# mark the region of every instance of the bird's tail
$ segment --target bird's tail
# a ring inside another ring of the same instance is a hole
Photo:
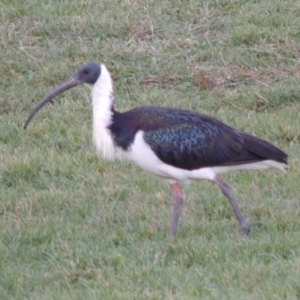
[[[265,161],[266,160],[271,161],[270,167],[274,167],[283,170],[283,171],[288,169],[288,165],[287,158],[288,160],[288,155],[280,149],[272,144],[264,140],[246,133],[241,133],[242,137],[244,141],[244,146],[243,144],[245,159],[248,155],[249,160]]]

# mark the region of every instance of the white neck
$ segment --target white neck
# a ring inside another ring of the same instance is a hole
[[[116,155],[117,150],[108,128],[112,121],[112,108],[114,100],[113,91],[113,85],[111,77],[105,65],[101,64],[101,73],[98,79],[94,85],[92,91],[93,118],[93,140],[98,152],[102,156],[107,159],[114,159]]]

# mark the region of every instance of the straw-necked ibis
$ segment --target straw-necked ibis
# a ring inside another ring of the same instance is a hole
[[[124,158],[136,164],[143,169],[167,180],[171,185],[174,198],[174,208],[169,233],[170,238],[175,235],[183,204],[179,182],[187,182],[193,179],[208,179],[216,184],[229,201],[241,227],[242,234],[247,235],[253,225],[247,222],[240,209],[233,192],[227,183],[220,178],[219,174],[235,170],[260,169],[275,168],[283,171],[287,169],[287,154],[268,142],[254,136],[230,127],[211,117],[187,110],[165,107],[146,106],[140,107],[122,113],[114,110],[114,99],[112,79],[104,64],[89,63],[80,68],[78,72],[53,90],[40,101],[31,112],[25,123],[25,129],[37,111],[59,94],[71,88],[84,83],[93,84],[92,93],[93,115],[93,140],[99,153],[106,159]]]

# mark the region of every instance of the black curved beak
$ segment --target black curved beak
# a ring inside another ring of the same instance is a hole
[[[76,75],[71,77],[64,82],[60,85],[55,88],[48,94],[33,108],[28,117],[23,127],[25,130],[31,120],[34,116],[41,108],[55,97],[60,94],[67,90],[83,83]]]

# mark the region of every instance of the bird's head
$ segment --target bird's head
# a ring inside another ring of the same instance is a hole
[[[38,111],[47,103],[53,99],[53,98],[67,90],[81,84],[86,83],[94,85],[100,76],[101,72],[101,65],[93,62],[85,65],[76,72],[75,74],[60,85],[55,88],[40,101],[33,109],[29,115],[24,125],[25,130],[31,120]]]

